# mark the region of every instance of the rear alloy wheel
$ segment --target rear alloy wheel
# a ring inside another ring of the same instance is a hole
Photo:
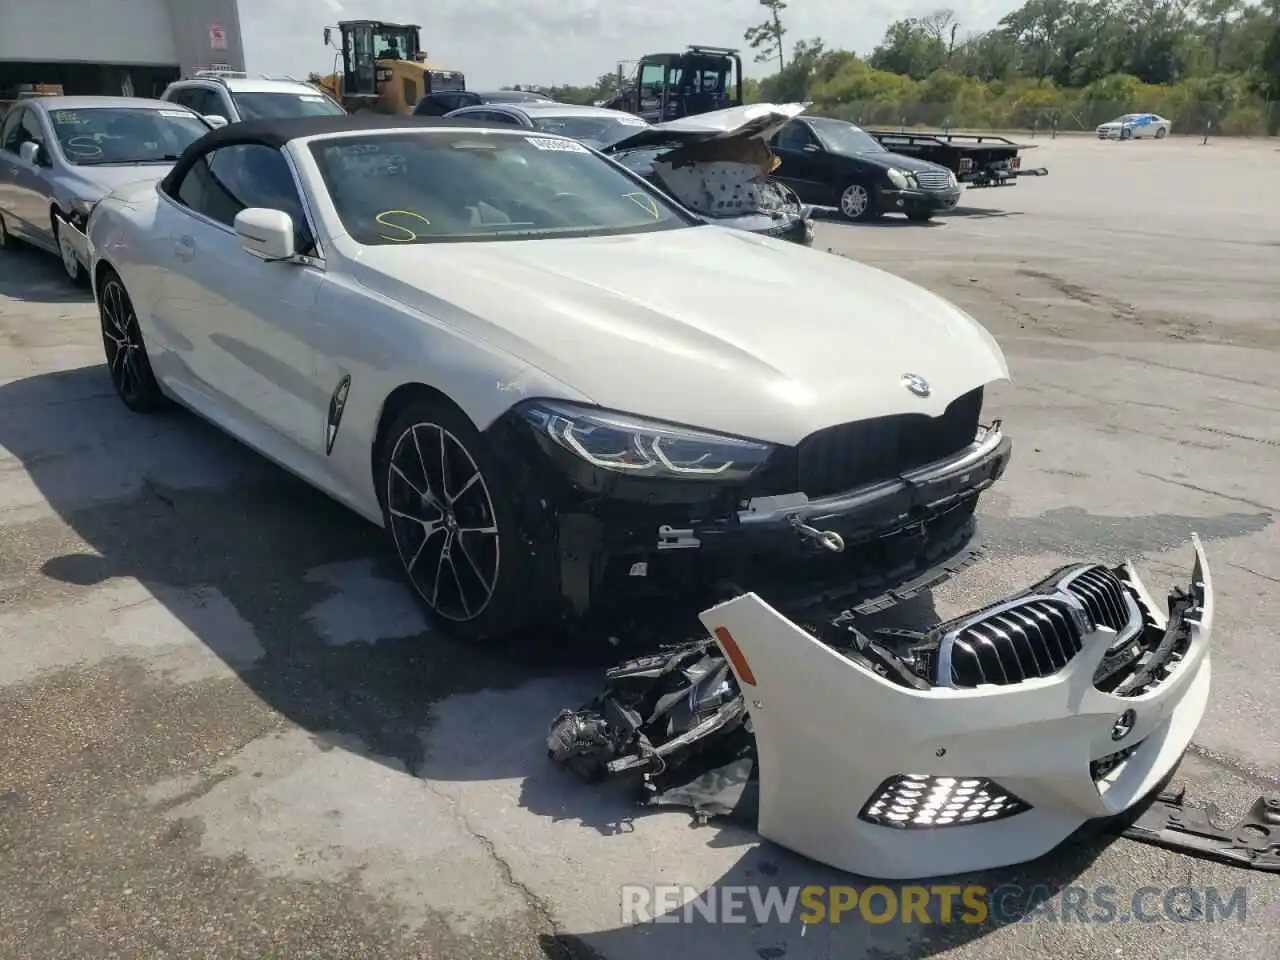
[[[1168,133],[1167,128],[1161,127],[1156,130],[1155,137],[1157,139],[1161,139],[1165,137]]]
[[[59,215],[53,214],[54,239],[58,249],[64,270],[72,284],[83,285],[86,280],[86,272],[81,264],[68,236],[63,230],[65,221]]]
[[[136,413],[152,413],[167,408],[171,404],[161,391],[152,371],[134,308],[120,278],[113,272],[108,272],[102,281],[98,299],[102,332],[107,364],[113,387],[125,406]]]
[[[469,640],[505,635],[526,622],[522,608],[539,598],[521,596],[535,591],[513,503],[499,486],[498,472],[485,447],[485,440],[464,416],[443,402],[425,399],[411,404],[391,425],[380,461],[379,475],[386,526],[406,578],[430,617],[449,632]]]
[[[859,183],[850,183],[843,188],[840,194],[838,206],[843,216],[855,222],[866,222],[876,218],[874,200],[867,187]]]

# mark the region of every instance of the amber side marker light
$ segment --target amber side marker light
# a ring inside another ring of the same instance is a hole
[[[715,636],[742,683],[755,687],[756,683],[754,675],[745,657],[727,628],[719,625],[714,632]]]

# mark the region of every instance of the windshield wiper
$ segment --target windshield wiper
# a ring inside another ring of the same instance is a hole
[[[74,161],[77,166],[115,165],[119,166],[148,164],[155,163],[174,163],[180,158],[178,154],[167,154],[160,157],[154,157],[128,160],[108,159],[83,159]]]

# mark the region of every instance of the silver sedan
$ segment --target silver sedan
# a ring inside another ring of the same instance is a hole
[[[83,230],[93,206],[114,188],[131,182],[164,178],[184,148],[214,127],[188,108],[155,100],[118,97],[40,97],[17,102],[0,123],[0,250],[18,239],[60,256],[69,278],[81,282],[89,259]]]

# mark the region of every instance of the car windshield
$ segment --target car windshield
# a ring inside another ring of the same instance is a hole
[[[810,117],[809,121],[826,149],[833,153],[851,155],[888,152],[883,145],[860,128],[850,123],[840,120]]]
[[[96,107],[85,109],[51,111],[50,116],[55,136],[68,163],[80,166],[119,164],[173,163],[187,146],[209,131],[208,125],[194,113],[180,108],[168,109]]]
[[[606,146],[634,133],[649,124],[639,118],[624,114],[619,117],[576,115],[553,116],[530,116],[534,128],[540,131],[558,134],[582,141],[596,148]]]
[[[575,141],[553,137],[477,131],[432,131],[333,137],[309,145],[344,228],[359,244],[372,245],[619,235],[693,226],[693,222],[646,186]]]
[[[331,98],[320,93],[286,92],[242,92],[231,95],[242,120],[267,119],[315,116],[332,116],[343,115],[346,111]]]

